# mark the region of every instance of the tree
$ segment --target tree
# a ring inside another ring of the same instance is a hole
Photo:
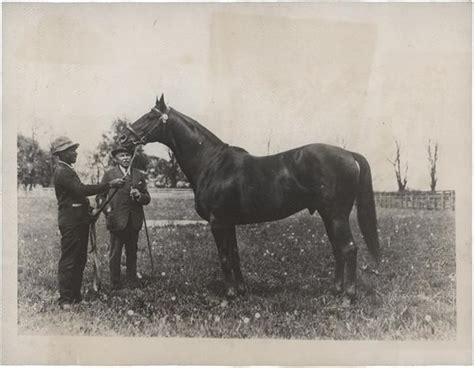
[[[155,156],[148,156],[148,160],[147,171],[148,177],[150,180],[154,180],[158,178],[159,175],[163,176],[163,173],[167,170],[168,162],[168,161],[162,158]]]
[[[171,149],[168,149],[169,161],[167,162],[169,162],[166,174],[170,182],[170,187],[175,188],[176,188],[177,185],[180,168],[177,160],[176,157]]]
[[[119,138],[123,129],[127,126],[127,120],[117,119],[113,121],[111,127],[108,132],[102,135],[102,139],[98,146],[98,151],[95,153],[98,155],[97,160],[102,162],[104,167],[110,166],[114,164],[113,158],[110,153],[111,151],[119,146]]]
[[[403,176],[402,178],[401,167],[401,154],[400,152],[401,150],[399,142],[395,140],[396,151],[394,160],[389,160],[389,162],[393,165],[395,173],[398,186],[398,191],[403,193],[406,189],[407,185],[407,180],[408,164],[406,161],[405,167],[405,171]]]
[[[92,170],[90,177],[91,175],[91,182],[94,183],[99,183],[101,179],[102,173],[103,173],[105,169],[104,162],[104,157],[101,156],[100,152],[94,152],[88,156],[88,165]]]
[[[189,183],[185,175],[182,171],[173,152],[169,148],[168,153],[168,160],[154,156],[148,156],[148,161],[147,172],[149,180],[153,181],[156,187],[165,188],[188,187]]]
[[[428,156],[430,173],[430,188],[433,193],[436,189],[436,185],[438,180],[437,176],[437,172],[438,150],[438,142],[433,142],[429,139],[427,148],[428,152]]]
[[[133,162],[134,167],[146,172],[149,180],[155,181],[155,184],[161,187],[170,187],[175,188],[182,184],[187,185],[188,181],[184,174],[180,168],[175,156],[171,150],[168,150],[168,160],[154,156],[148,156],[144,151],[143,146],[138,146],[136,156]],[[92,171],[91,178],[93,182],[99,181],[107,166],[112,166],[114,163],[113,157],[110,155],[111,151],[119,146],[119,138],[123,130],[127,125],[127,121],[122,119],[116,119],[108,132],[102,134],[102,138],[95,151],[90,154],[88,160],[89,166]]]
[[[18,134],[17,139],[17,173],[18,185],[22,184],[27,189],[31,190],[34,185],[39,184],[43,186],[49,186],[51,183],[52,173],[54,168],[51,155],[49,151],[43,150],[35,139]]]
[[[168,186],[172,188],[178,187],[178,184],[184,183],[189,184],[189,183],[185,175],[182,171],[177,160],[175,155],[171,149],[168,149],[169,161],[168,159],[167,167],[164,173],[168,182]]]
[[[148,160],[147,171],[148,179],[153,182],[156,187],[160,188],[164,188],[169,186],[168,181],[164,173],[166,173],[168,166],[168,161],[162,158],[155,156],[148,156]]]
[[[267,155],[270,155],[271,144],[272,134],[272,130],[270,130],[270,131],[267,142]]]
[[[50,150],[46,151],[47,150],[40,149],[37,155],[36,162],[36,171],[37,183],[41,184],[44,187],[53,186],[53,174],[55,167],[55,162]]]
[[[116,119],[112,124],[110,130],[106,133],[102,134],[102,139],[98,145],[96,151],[90,154],[88,160],[90,168],[93,170],[93,181],[98,181],[103,174],[106,168],[113,165],[114,161],[111,154],[112,150],[119,146],[119,138],[122,133],[122,131],[128,124],[126,120],[120,119]],[[133,164],[134,167],[144,171],[147,170],[148,158],[144,152],[143,147],[139,146]]]

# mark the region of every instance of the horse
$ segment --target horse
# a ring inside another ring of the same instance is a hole
[[[306,209],[312,215],[317,211],[323,220],[335,260],[335,276],[334,285],[336,293],[343,293],[352,303],[356,296],[357,247],[351,232],[349,218],[353,205],[357,204],[358,223],[370,254],[378,262],[380,255],[376,213],[370,166],[367,160],[360,154],[326,144],[311,144],[269,156],[253,156],[244,149],[226,144],[195,120],[168,106],[162,95],[152,108],[132,124],[124,128],[119,138],[121,144],[131,146],[156,142],[164,144],[173,151],[194,192],[195,208],[200,217],[208,221],[215,241],[224,278],[226,297],[233,298],[246,293],[247,287],[242,274],[236,236],[236,225],[258,223],[279,220]]]

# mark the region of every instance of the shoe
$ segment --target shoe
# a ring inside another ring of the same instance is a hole
[[[59,305],[60,309],[65,310],[70,310],[72,308],[72,304],[68,302],[60,302]]]
[[[60,297],[57,301],[58,304],[61,309],[63,309],[67,310],[71,308],[72,304],[75,301],[68,299],[70,298],[65,299],[67,298]]]
[[[82,302],[83,298],[82,295],[78,295],[80,296],[76,296],[73,300],[72,303],[74,304],[78,304]]]
[[[112,283],[111,284],[111,290],[118,290],[123,289],[123,284],[120,282],[114,282]]]
[[[131,278],[127,280],[127,286],[132,289],[141,288],[142,286],[142,285],[141,281],[137,278]]]

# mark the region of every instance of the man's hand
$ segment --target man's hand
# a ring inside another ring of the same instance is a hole
[[[138,189],[134,188],[130,190],[130,196],[136,201],[138,201],[141,197],[141,193]]]
[[[122,178],[118,178],[114,179],[109,182],[109,186],[112,188],[118,188],[122,187],[125,183],[125,180]]]

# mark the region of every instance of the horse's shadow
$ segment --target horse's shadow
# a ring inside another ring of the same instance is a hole
[[[240,297],[246,298],[251,296],[264,297],[271,297],[285,292],[285,287],[278,285],[269,285],[262,282],[247,282],[247,289],[246,294]],[[212,294],[217,297],[222,297],[225,295],[226,287],[224,280],[219,278],[220,279],[214,279],[208,282],[205,286],[208,292]]]
[[[314,280],[310,283],[302,284],[299,283],[283,284],[270,283],[265,281],[251,280],[247,280],[247,293],[239,298],[260,298],[267,299],[274,298],[278,299],[282,296],[288,297],[289,290],[292,298],[312,300],[324,300],[324,304],[329,310],[335,306],[339,307],[344,299],[344,293],[337,292],[334,285],[324,278]],[[377,294],[376,289],[372,282],[365,280],[361,282],[358,288],[359,294],[352,304],[353,306],[368,300],[374,306],[382,304],[381,296]],[[205,285],[206,290],[212,295],[218,298],[224,297],[226,288],[224,280],[219,278],[214,278]]]
[[[253,297],[251,296],[264,298],[273,297],[282,294],[288,294],[289,289],[293,294],[295,293],[300,294],[302,297],[313,298],[329,292],[327,286],[321,285],[304,285],[308,288],[301,288],[299,284],[288,285],[283,283],[279,284],[272,282],[271,283],[264,281],[248,280],[246,284],[247,288],[244,298]],[[208,291],[216,296],[221,296],[225,295],[226,286],[224,280],[220,278],[214,279],[208,282],[205,286]]]

